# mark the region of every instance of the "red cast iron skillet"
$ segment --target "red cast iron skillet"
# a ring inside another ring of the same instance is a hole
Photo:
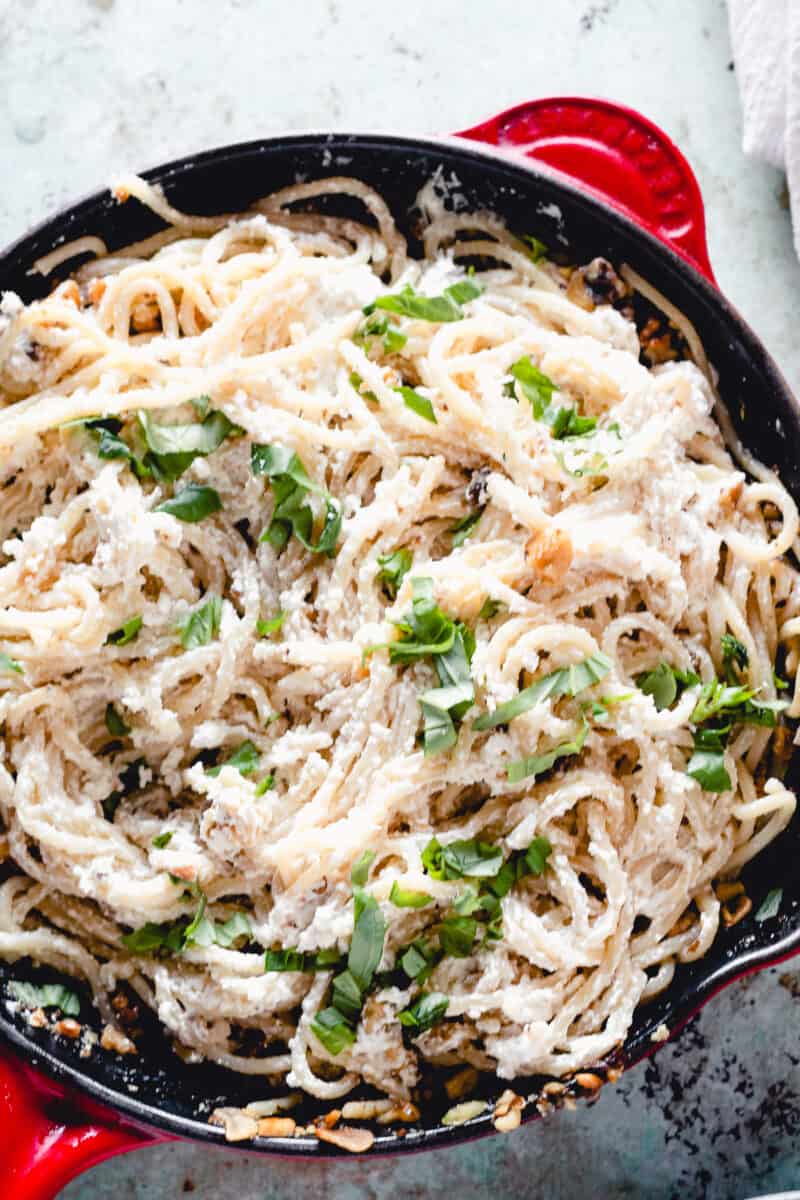
[[[418,139],[377,135],[289,135],[211,151],[147,171],[146,178],[162,184],[171,203],[193,213],[243,210],[256,198],[296,181],[339,173],[357,176],[381,191],[414,248],[414,199],[421,186],[436,173],[462,208],[493,210],[514,230],[533,234],[579,263],[598,254],[631,265],[679,306],[697,326],[742,440],[763,462],[776,466],[795,499],[800,501],[800,408],[762,344],[716,288],[707,255],[702,200],[689,164],[665,135],[637,113],[606,102],[569,98],[536,101],[518,106],[450,139]],[[137,1058],[119,1058],[97,1050],[82,1060],[75,1043],[29,1027],[0,1002],[0,1172],[15,1200],[46,1200],[79,1172],[113,1154],[176,1137],[220,1143],[223,1132],[207,1123],[208,1112],[222,1104],[241,1105],[270,1091],[266,1085],[212,1065],[184,1065],[153,1026]],[[733,928],[722,930],[704,960],[678,969],[669,990],[639,1010],[615,1065],[627,1068],[655,1048],[650,1035],[663,1023],[673,1033],[715,992],[741,975],[776,963],[800,951],[800,820],[796,822],[744,872],[754,914],[770,888],[783,887],[779,917],[757,924],[752,914]],[[136,202],[117,205],[104,190],[47,221],[0,256],[0,290],[11,288],[28,300],[47,291],[54,281],[29,272],[34,260],[60,243],[86,235],[100,235],[112,250],[155,232],[161,222]],[[456,1143],[493,1130],[488,1114],[456,1129],[440,1124],[448,1101],[432,1091],[419,1128],[381,1132],[371,1153],[397,1153]],[[337,1153],[331,1147],[306,1139],[241,1143],[247,1151],[303,1157]],[[41,976],[30,963],[0,967],[0,996],[8,978]],[[519,1080],[516,1091],[537,1096],[542,1080]],[[504,1083],[490,1078],[484,1094],[495,1097]],[[310,1118],[324,1106],[310,1101],[305,1114]],[[94,1012],[85,993],[81,1019]],[[79,265],[75,259],[60,269],[62,276]],[[790,780],[799,773],[797,760],[790,768]]]

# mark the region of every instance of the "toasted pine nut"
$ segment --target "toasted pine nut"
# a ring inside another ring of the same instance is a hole
[[[294,1134],[296,1127],[295,1121],[289,1117],[267,1117],[259,1120],[257,1124],[258,1132],[258,1136],[268,1137],[283,1138],[289,1137]]]
[[[334,1145],[341,1149],[353,1153],[362,1153],[370,1149],[374,1142],[374,1136],[371,1131],[361,1128],[343,1126],[333,1129],[320,1126],[313,1129],[318,1139]]]
[[[452,1107],[442,1116],[442,1124],[448,1126],[455,1126],[460,1125],[484,1112],[488,1106],[487,1101],[473,1100],[463,1102]]]
[[[241,1109],[230,1107],[224,1107],[213,1110],[209,1118],[209,1123],[224,1127],[226,1141],[233,1142],[249,1140],[257,1136],[258,1132],[258,1124],[255,1119],[249,1116]]]
[[[137,1048],[133,1041],[123,1033],[108,1023],[104,1028],[100,1040],[102,1048],[116,1053],[129,1055],[138,1053]]]
[[[71,1018],[63,1018],[55,1023],[54,1028],[55,1032],[73,1040],[77,1039],[80,1035],[81,1031],[81,1027],[80,1023]]]
[[[576,1074],[575,1079],[576,1084],[583,1089],[589,1091],[596,1091],[603,1086],[603,1081],[598,1075],[588,1072]]]
[[[543,1089],[543,1093],[548,1096],[559,1095],[563,1094],[567,1090],[564,1084],[558,1081],[553,1080],[544,1085]]]

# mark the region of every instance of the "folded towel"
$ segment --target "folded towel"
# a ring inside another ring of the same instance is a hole
[[[800,257],[800,0],[729,0],[730,30],[737,76],[741,92],[744,114],[744,153],[762,158],[786,171],[792,211],[795,247]]]

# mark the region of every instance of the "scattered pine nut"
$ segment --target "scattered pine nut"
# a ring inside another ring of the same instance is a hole
[[[351,1153],[362,1153],[370,1149],[375,1139],[371,1131],[366,1129],[347,1126],[342,1126],[335,1128],[328,1128],[324,1126],[318,1126],[314,1130],[318,1139]]]
[[[258,1123],[241,1109],[230,1107],[224,1107],[213,1110],[209,1118],[209,1123],[224,1127],[226,1141],[235,1142],[249,1140],[257,1136],[258,1132]]]
[[[290,1137],[294,1134],[296,1127],[295,1121],[289,1117],[280,1117],[274,1116],[260,1119],[257,1123],[258,1136],[266,1137],[283,1138]]]

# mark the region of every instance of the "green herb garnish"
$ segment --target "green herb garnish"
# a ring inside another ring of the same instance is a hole
[[[166,831],[152,838],[152,846],[157,849],[164,849],[172,839],[174,831]]]
[[[5,671],[11,671],[18,674],[22,674],[22,667],[17,661],[5,653],[0,651],[0,670]]]
[[[402,396],[406,407],[430,423],[438,424],[431,400],[410,387],[402,386],[392,389]]]
[[[61,984],[36,984],[25,981],[13,980],[8,983],[8,993],[23,1006],[30,1009],[43,1008],[57,1008],[66,1016],[77,1017],[80,1013],[80,1000],[76,993]]]
[[[127,725],[123,719],[116,710],[112,703],[108,703],[105,712],[105,724],[110,736],[119,738],[127,736],[131,731],[131,727]]]
[[[137,636],[142,626],[143,620],[142,615],[138,615],[131,618],[127,621],[118,629],[110,633],[106,639],[106,644],[121,646],[126,645],[134,640]]]
[[[287,614],[282,610],[277,613],[275,617],[264,620],[259,619],[256,623],[256,631],[259,637],[270,637],[281,631],[285,618]]]
[[[388,900],[397,907],[418,909],[424,907],[433,902],[433,897],[425,892],[404,888],[394,879]]]
[[[216,490],[212,487],[190,483],[157,506],[153,511],[166,513],[186,523],[196,523],[221,510],[222,502]]]
[[[229,766],[235,768],[245,777],[253,773],[259,765],[260,755],[253,743],[248,739],[242,743],[232,755],[223,763],[208,769],[207,774],[213,777],[219,776],[223,766]]]
[[[443,1019],[449,1006],[449,998],[439,992],[421,993],[408,1008],[398,1013],[398,1019],[403,1026],[412,1030],[416,1033],[423,1033]]]
[[[507,767],[507,777],[510,782],[518,782],[525,778],[538,776],[551,768],[559,758],[580,754],[583,748],[589,728],[588,724],[584,720],[581,727],[577,733],[571,740],[558,744],[541,755],[529,757],[512,762]]]
[[[417,293],[410,285],[406,285],[399,293],[381,296],[370,305],[365,306],[364,313],[369,315],[377,309],[388,311],[414,319],[437,323],[444,323],[460,320],[465,316],[462,306],[480,295],[482,288],[470,279],[465,279],[445,289],[441,296],[430,297]]]
[[[449,531],[453,536],[452,545],[454,549],[460,547],[467,539],[477,526],[482,517],[485,507],[481,508],[467,515],[454,525]]]
[[[306,549],[313,553],[322,553],[334,558],[342,521],[342,506],[330,496],[326,490],[312,481],[297,454],[291,450],[278,444],[253,444],[251,448],[251,469],[254,475],[266,475],[269,480],[275,502],[271,521],[260,537],[260,541],[267,542],[279,551],[285,547],[291,536],[295,536]],[[311,541],[315,514],[306,499],[310,493],[320,496],[325,502],[324,524],[316,544]]]
[[[610,671],[612,663],[606,656],[598,652],[579,663],[550,673],[520,692],[512,700],[498,705],[491,713],[487,713],[473,721],[473,728],[482,731],[507,723],[530,709],[547,698],[555,698],[565,695],[574,696],[603,679]]]
[[[213,595],[203,604],[191,613],[178,625],[178,629],[184,649],[189,650],[209,644],[218,633],[220,627],[222,611],[222,599]]]
[[[395,599],[403,579],[412,566],[412,552],[405,547],[401,547],[391,553],[378,556],[377,561],[379,569],[376,575],[376,579],[383,587],[390,599]]]

